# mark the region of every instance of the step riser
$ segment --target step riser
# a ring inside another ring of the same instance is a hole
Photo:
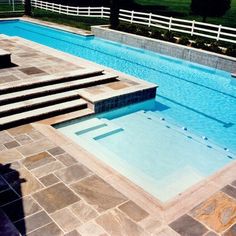
[[[5,88],[1,89],[0,87],[0,92],[1,94],[5,94],[11,92],[16,92],[24,90],[31,89],[39,87],[47,86],[50,85],[63,83],[72,81],[85,79],[89,77],[98,76],[103,74],[101,73],[92,73],[88,74],[79,76],[71,77],[61,78],[53,80],[37,82],[33,84],[27,84],[21,85],[14,87]]]
[[[76,95],[65,97],[60,98],[49,101],[43,102],[39,104],[26,105],[26,106],[14,109],[6,110],[8,111],[2,111],[1,113],[1,107],[0,110],[0,117],[3,117],[15,114],[24,112],[30,110],[36,109],[48,106],[58,104],[56,103],[71,101],[75,99],[81,98],[80,97],[78,94]]]
[[[13,97],[9,99],[0,101],[0,105],[5,105],[13,102],[17,102],[35,98],[49,95],[72,90],[85,88],[108,83],[117,81],[117,78],[108,78],[98,82],[99,81],[90,82],[83,84],[77,85],[73,85],[69,87],[63,87],[46,91],[40,92],[38,92],[34,94],[28,94],[24,96],[17,97]]]
[[[7,123],[8,124],[0,124],[0,131],[3,131],[1,130],[12,128],[17,126],[22,125],[29,123],[34,122],[45,119],[49,118],[63,114],[76,111],[87,108],[87,104],[82,104],[84,105],[73,106],[75,107],[66,108],[61,110],[50,112],[46,114],[38,115],[35,117],[26,117],[16,121]]]

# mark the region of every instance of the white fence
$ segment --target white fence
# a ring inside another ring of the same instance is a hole
[[[36,0],[32,0],[31,3],[33,7],[50,11],[55,12],[61,14],[69,15],[74,16],[83,16],[94,17],[109,18],[110,12],[110,8],[104,7],[82,7],[76,6],[78,7],[73,6],[69,6],[58,4],[52,3]]]
[[[140,24],[145,25],[149,27],[154,27],[182,33],[190,34],[192,36],[200,36],[217,40],[225,41],[227,42],[236,43],[236,28],[224,27],[226,26],[205,23],[196,21],[185,20],[176,18],[163,16],[150,13],[131,11],[120,9],[119,19],[126,22]],[[104,7],[89,7],[69,6],[58,4],[37,0],[31,0],[31,1],[33,7],[62,14],[74,16],[81,16],[94,17],[109,18],[110,14],[110,8]],[[14,0],[19,1],[21,0]]]
[[[170,31],[174,31],[188,34],[192,35],[200,36],[217,40],[225,41],[233,43],[236,43],[236,28],[225,27],[221,25],[217,25],[194,21],[180,19],[158,15],[150,13],[145,13],[141,12],[131,11],[120,9],[119,19],[126,22],[140,24],[145,25],[149,27],[155,27],[168,30]]]

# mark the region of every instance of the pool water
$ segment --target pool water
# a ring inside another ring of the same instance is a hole
[[[220,147],[229,149],[232,152],[236,153],[236,81],[229,73],[222,71],[181,60],[165,56],[145,50],[131,47],[94,37],[85,37],[47,27],[21,21],[2,21],[0,24],[0,33],[12,36],[19,36],[33,41],[92,61],[115,69],[159,85],[154,112],[161,112],[161,116],[165,117],[177,124],[186,127],[193,132],[201,136],[205,136],[213,142],[217,143]]]
[[[155,100],[151,100],[143,103],[133,105],[85,119],[68,122],[55,126],[58,130],[76,142],[81,146],[109,165],[120,173],[163,202],[170,200],[174,197],[218,170],[227,164],[231,163],[236,158],[231,154],[223,150],[210,142],[164,119],[155,112]]]

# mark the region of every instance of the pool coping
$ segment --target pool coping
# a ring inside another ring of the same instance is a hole
[[[60,146],[82,163],[92,169],[92,170],[118,190],[135,201],[139,205],[148,211],[152,215],[158,217],[164,221],[170,222],[182,215],[216,192],[226,184],[236,179],[236,162],[231,163],[226,166],[215,173],[189,188],[180,195],[165,203],[161,203],[158,199],[151,195],[119,173],[98,159],[98,158],[82,148],[79,144],[75,143],[71,140],[60,133],[50,125],[52,125],[56,123],[57,118],[55,116],[54,120],[45,120],[33,123],[32,124],[37,130],[47,135],[47,137]],[[104,68],[109,71],[114,71],[114,70],[80,58],[84,65],[88,66],[96,66]],[[42,46],[56,54],[62,56],[61,52],[46,46]],[[59,120],[62,122],[79,117],[78,114],[74,117],[65,117]],[[116,73],[122,76],[125,73],[117,72]],[[78,57],[68,54],[72,58],[77,58]],[[66,55],[63,59],[67,59]],[[132,79],[132,76],[127,76]]]

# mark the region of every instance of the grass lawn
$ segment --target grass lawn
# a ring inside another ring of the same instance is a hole
[[[198,16],[194,16],[189,14],[190,8],[191,0],[141,0],[136,0],[136,2],[140,4],[146,6],[151,5],[162,6],[166,7],[166,10],[167,14],[169,10],[170,14],[169,16],[171,16],[175,17],[174,12],[176,12],[176,17],[180,17],[186,19],[202,21],[202,18]],[[236,0],[231,0],[231,8],[223,17],[219,17],[215,18],[211,17],[207,18],[207,22],[215,24],[221,24],[225,26],[234,27],[236,28]],[[183,14],[183,16],[179,16],[179,12]]]

